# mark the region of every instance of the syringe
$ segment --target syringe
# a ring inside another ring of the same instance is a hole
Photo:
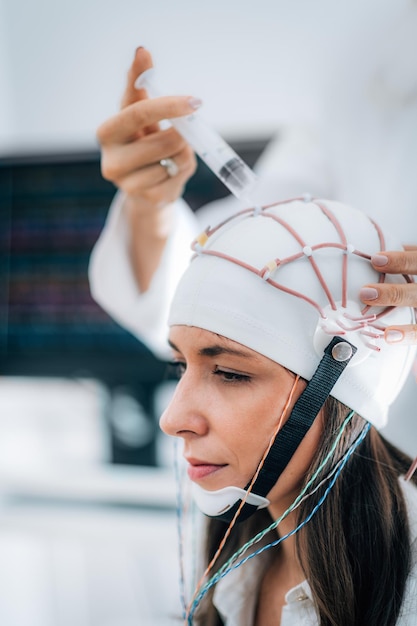
[[[249,199],[252,190],[257,180],[256,175],[231,147],[223,139],[216,131],[209,127],[199,114],[193,113],[186,116],[170,119],[169,121],[188,142],[198,155],[206,164],[220,179],[236,197],[248,204],[252,204]],[[135,84],[135,88],[145,88],[150,97],[158,97],[165,94],[156,86],[154,68],[150,68],[140,75]]]

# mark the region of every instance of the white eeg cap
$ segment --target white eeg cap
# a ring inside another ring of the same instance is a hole
[[[383,328],[390,325],[415,323],[413,308],[395,308],[387,312],[381,307],[365,308],[358,295],[364,285],[378,282],[381,275],[372,268],[369,257],[382,250],[403,249],[388,233],[382,234],[376,225],[362,212],[337,202],[320,200],[309,201],[300,199],[279,203],[267,209],[242,213],[209,232],[209,236],[191,262],[178,285],[170,310],[169,325],[185,325],[198,327],[221,335],[248,347],[280,364],[308,380],[312,377],[323,355],[323,350],[334,335],[341,335],[357,347],[357,352],[330,394],[351,408],[379,429],[386,424],[389,406],[399,393],[411,368],[416,348],[411,346],[389,345],[383,340]],[[386,275],[386,282],[406,282],[402,276]],[[217,255],[228,255],[229,260]]]

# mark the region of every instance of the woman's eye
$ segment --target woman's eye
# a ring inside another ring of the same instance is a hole
[[[249,382],[250,380],[250,376],[227,370],[216,368],[215,368],[212,373],[222,378],[224,382],[230,383]]]
[[[179,379],[182,377],[186,370],[186,364],[183,362],[178,361],[174,361],[169,364],[169,368],[173,375],[177,377]]]

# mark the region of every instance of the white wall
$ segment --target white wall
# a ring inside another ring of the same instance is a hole
[[[91,147],[95,145],[95,129],[102,120],[117,110],[127,68],[136,46],[144,45],[153,52],[162,82],[168,91],[189,93],[204,99],[204,116],[228,137],[269,134],[280,122],[314,115],[321,78],[341,40],[349,39],[354,44],[358,37],[366,37],[366,25],[370,18],[388,23],[395,6],[409,0],[387,0],[382,11],[379,0],[275,0],[214,0],[204,3],[193,0],[151,0],[36,0],[0,0],[0,152],[36,150],[46,148]]]
[[[6,142],[9,138],[11,129],[14,125],[12,114],[11,100],[12,80],[10,73],[12,63],[9,57],[9,50],[8,41],[6,37],[5,3],[0,0],[0,150],[2,144]]]

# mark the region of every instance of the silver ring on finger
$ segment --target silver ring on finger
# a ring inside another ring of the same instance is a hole
[[[179,170],[179,168],[175,161],[171,158],[164,158],[159,161],[159,164],[165,169],[168,176],[169,177],[174,177],[178,174]]]

